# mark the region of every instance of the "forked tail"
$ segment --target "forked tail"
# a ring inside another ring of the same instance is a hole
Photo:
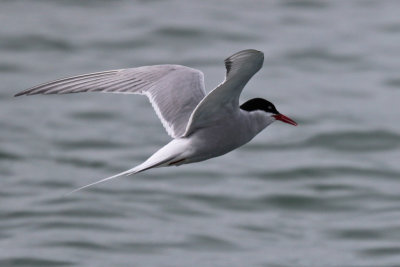
[[[159,150],[143,163],[135,167],[125,171],[109,177],[100,180],[76,189],[66,194],[68,195],[89,187],[124,175],[126,176],[131,175],[145,171],[149,169],[157,167],[166,166],[171,162],[176,162],[178,159],[178,163],[181,160],[180,155],[185,151],[186,147],[186,143],[181,140],[174,139],[169,143],[163,147]]]
[[[146,164],[146,162],[135,167],[125,171],[106,178],[100,180],[86,185],[78,188],[66,194],[67,195],[69,195],[76,192],[94,185],[99,184],[112,179],[117,178],[124,175],[127,176],[136,174],[152,168],[158,167],[170,161],[172,159],[170,158],[167,159],[162,161],[151,165]]]
[[[131,175],[137,173],[136,168],[137,167],[130,169],[112,176],[108,177],[92,183],[86,185],[78,188],[66,194],[67,195],[69,195],[76,192],[94,185],[110,180],[121,176],[126,175],[126,176]]]

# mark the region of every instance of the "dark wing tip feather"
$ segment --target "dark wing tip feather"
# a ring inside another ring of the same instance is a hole
[[[226,69],[226,75],[228,76],[230,72],[235,61],[239,60],[240,58],[245,57],[257,56],[263,60],[264,57],[263,52],[253,49],[247,49],[238,52],[230,56],[224,60],[225,65]]]
[[[32,92],[37,88],[31,88],[26,90],[25,90],[18,93],[14,95],[14,97],[18,97],[23,95],[27,96],[30,95],[41,94],[45,94],[45,92],[40,92],[42,91],[36,92]]]
[[[31,88],[22,91],[14,95],[14,97],[17,97],[23,95],[49,94],[57,94],[61,93],[59,91],[49,92],[48,91],[54,88],[49,88],[49,86],[55,86],[63,84],[65,85],[69,82],[71,82],[84,81],[85,79],[98,78],[104,78],[112,76],[116,74],[122,70],[108,70],[110,71],[105,71],[86,74],[75,76],[68,77],[49,82],[35,86]],[[65,92],[68,93],[72,93],[70,92]]]
[[[29,89],[27,89],[20,92],[14,95],[14,97],[18,97],[24,95],[29,96],[27,95],[39,94],[37,93],[30,93],[34,90],[31,88]]]
[[[228,58],[224,60],[227,74],[230,72],[232,66],[232,62],[230,58]]]

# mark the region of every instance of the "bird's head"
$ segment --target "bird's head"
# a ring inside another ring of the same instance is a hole
[[[278,120],[292,125],[297,126],[297,123],[293,120],[286,116],[278,112],[277,108],[272,103],[267,100],[260,98],[256,98],[249,100],[240,106],[241,109],[249,112],[254,111],[261,111],[265,112],[267,116],[269,116],[275,120]]]

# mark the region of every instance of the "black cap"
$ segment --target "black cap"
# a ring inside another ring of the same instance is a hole
[[[260,98],[256,98],[249,100],[241,105],[240,108],[243,110],[249,111],[249,112],[257,110],[261,110],[274,114],[280,114],[272,103],[267,100]]]

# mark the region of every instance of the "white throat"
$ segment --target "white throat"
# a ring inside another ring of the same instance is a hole
[[[251,124],[251,131],[252,129],[254,135],[258,134],[260,132],[276,120],[276,119],[269,114],[264,111],[260,110],[255,110],[257,111],[253,111],[249,112],[245,111],[247,116],[248,117]]]

